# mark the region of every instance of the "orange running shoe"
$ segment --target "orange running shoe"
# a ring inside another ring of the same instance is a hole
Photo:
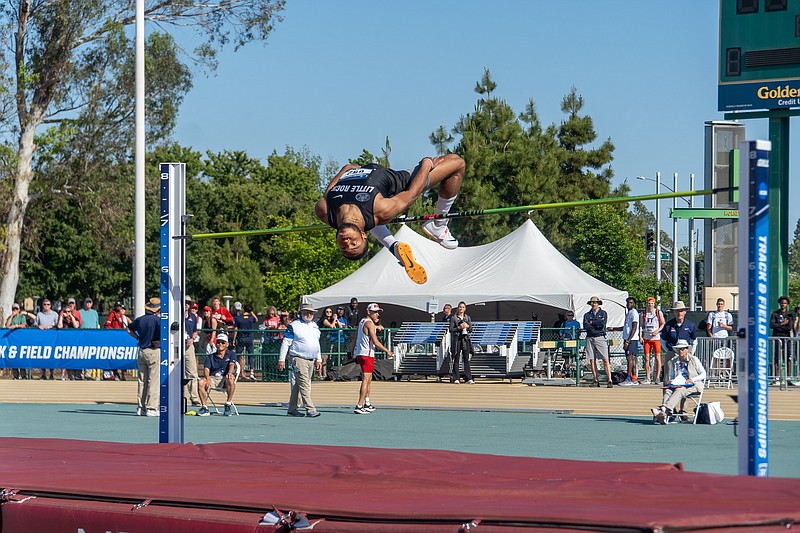
[[[410,245],[404,242],[399,242],[397,248],[397,256],[409,277],[414,283],[423,284],[427,282],[427,274],[425,268],[415,261]]]

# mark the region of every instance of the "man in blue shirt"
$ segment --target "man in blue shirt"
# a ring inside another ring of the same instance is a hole
[[[244,310],[238,313],[234,316],[234,341],[236,353],[240,356],[247,355],[247,360],[249,372],[249,381],[255,381],[254,368],[254,335],[253,331],[258,329],[259,318],[253,310],[252,305],[248,303],[243,306]]]
[[[574,311],[567,311],[565,315],[565,321],[561,325],[560,338],[566,340],[571,340],[579,338],[579,333],[581,329],[581,324],[574,317]]]
[[[137,362],[137,379],[138,383],[137,392],[137,415],[159,417],[158,408],[159,402],[160,348],[160,319],[158,315],[160,311],[160,298],[155,297],[149,299],[148,303],[144,306],[146,314],[135,319],[127,328],[128,333],[137,340],[139,351]]]
[[[691,321],[686,318],[687,308],[683,301],[676,301],[671,310],[674,317],[667,321],[662,331],[662,339],[665,341],[667,349],[675,353],[674,347],[680,339],[685,340],[690,347],[690,354],[693,354],[697,341],[697,334],[696,325]]]
[[[204,376],[199,382],[199,391],[201,407],[198,411],[198,416],[209,416],[210,413],[206,405],[209,388],[223,385],[227,393],[223,416],[232,416],[231,402],[235,391],[236,379],[235,369],[238,358],[234,351],[228,350],[229,344],[229,339],[226,333],[219,333],[216,340],[216,352],[205,357]]]

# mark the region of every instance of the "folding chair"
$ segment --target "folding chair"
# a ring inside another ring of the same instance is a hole
[[[220,393],[224,394],[227,400],[227,390],[224,386],[225,381],[222,381],[218,387],[210,387],[208,390],[207,397],[212,406],[217,414],[221,414],[220,408],[213,399],[213,393]],[[237,382],[241,373],[241,364],[236,360],[234,370],[234,382]],[[238,409],[232,399],[231,402],[231,407],[233,412],[239,417]]]
[[[720,386],[725,385],[728,389],[732,388],[732,384],[735,365],[735,352],[729,347],[720,347],[713,352],[709,369],[709,377],[708,382],[709,386],[719,385]]]
[[[680,411],[673,412],[668,418],[667,422],[670,422],[669,418],[672,418],[675,422],[680,421],[687,422],[691,416],[693,425],[697,424],[697,415],[699,412],[700,404],[702,403],[703,391],[701,390],[695,390],[683,398],[680,404]],[[685,408],[686,399],[694,403],[695,408],[693,412],[687,412]]]

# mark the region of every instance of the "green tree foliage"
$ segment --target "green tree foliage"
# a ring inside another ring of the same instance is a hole
[[[333,284],[352,272],[359,266],[343,259],[338,253],[332,231],[323,231],[283,234],[279,237],[269,236],[238,237],[221,240],[200,240],[191,242],[187,250],[187,287],[190,294],[205,301],[214,295],[231,294],[260,310],[271,304],[295,309],[301,296]],[[313,207],[319,197],[318,187],[321,159],[306,150],[296,151],[288,147],[283,155],[270,154],[266,165],[242,152],[208,153],[203,161],[198,163],[202,170],[198,179],[192,179],[187,187],[187,212],[194,214],[190,222],[189,233],[221,232],[314,224]]]
[[[6,217],[0,253],[0,307],[8,309],[17,292],[23,227],[31,200],[47,205],[47,196],[78,176],[100,179],[113,159],[118,166],[130,152],[134,100],[130,92],[134,89],[131,32],[124,29],[135,21],[135,3],[121,0],[95,1],[55,0],[46,2],[12,1],[0,5],[0,21],[7,31],[3,33],[3,54],[0,58],[0,108],[10,120],[0,139],[3,151],[12,150],[15,157],[9,173],[7,192],[0,200],[0,211]],[[211,3],[181,0],[145,1],[145,16],[163,29],[173,25],[195,29],[202,41],[191,59],[213,69],[216,51],[229,43],[237,48],[253,40],[266,40],[284,5],[284,0],[239,0]],[[190,78],[170,37],[162,31],[149,36],[146,65],[148,77],[147,95],[148,131],[156,143],[171,131],[181,98],[190,85]],[[39,134],[50,139],[49,151],[42,150],[35,138],[37,130],[46,124],[58,131]],[[72,180],[70,192],[77,208],[92,199],[77,198],[82,191]],[[68,139],[74,153],[67,155],[58,143]],[[112,171],[109,176],[124,176]],[[59,165],[65,172],[54,171]]]
[[[435,147],[437,155],[444,155],[449,153],[449,146],[455,139],[446,129],[443,125],[440,125],[437,130],[430,134],[429,139],[432,145]]]
[[[463,116],[453,131],[462,138],[454,150],[466,160],[466,173],[457,204],[457,210],[480,209],[549,201],[556,188],[558,165],[555,152],[555,128],[543,132],[539,126],[532,101],[525,113],[519,119],[509,104],[493,95],[496,85],[487,69],[474,90],[480,95],[473,113]],[[451,224],[455,233],[463,244],[470,245],[480,244],[494,240],[506,234],[522,222],[524,215],[510,215],[454,220]],[[418,210],[430,212],[436,199],[429,196],[426,204],[414,207]],[[547,225],[541,222],[549,215],[534,213],[534,221],[547,233]],[[442,128],[431,136],[434,141],[442,137]],[[529,126],[524,129],[522,120]]]
[[[465,159],[467,167],[466,174],[457,205],[457,210],[467,210],[599,198],[609,196],[612,172],[609,166],[614,148],[609,139],[594,149],[585,148],[597,138],[591,117],[580,115],[585,102],[573,87],[562,103],[562,110],[568,117],[559,125],[542,126],[534,100],[530,99],[522,113],[517,116],[508,103],[496,96],[497,86],[487,68],[474,90],[479,96],[473,112],[462,117],[453,130],[461,139],[454,151]],[[481,244],[498,238],[512,230],[521,223],[524,214],[511,214],[480,218],[455,220],[451,223],[454,232],[464,244]],[[571,209],[535,211],[529,215],[553,244],[563,251],[572,248]],[[441,125],[429,138],[440,153],[452,139]],[[428,195],[425,202],[412,208],[415,214],[430,211],[435,200]],[[627,194],[627,190],[621,190],[619,194]]]
[[[620,289],[626,290],[630,287],[637,273],[642,273],[645,256],[645,248],[642,240],[629,238],[630,233],[624,217],[615,209],[608,205],[598,205],[576,209],[573,221],[574,244],[571,256],[582,270],[608,284]]]
[[[559,164],[561,168],[560,179],[560,188],[569,199],[592,199],[607,196],[610,191],[610,183],[613,173],[608,165],[613,159],[614,144],[608,138],[599,148],[593,149],[583,148],[595,141],[597,137],[591,117],[580,114],[584,104],[584,98],[577,93],[577,89],[573,86],[562,101],[561,109],[567,116],[558,129],[558,138],[561,151]]]
[[[363,149],[361,154],[357,158],[349,160],[349,163],[360,166],[365,166],[365,165],[378,162],[378,158],[366,149]]]
[[[589,274],[616,288],[627,291],[641,303],[649,296],[670,299],[671,285],[667,282],[658,282],[655,276],[645,271],[645,245],[643,239],[632,239],[626,219],[626,214],[609,205],[598,205],[576,209],[573,221],[573,227],[575,239],[571,255],[576,265]]]

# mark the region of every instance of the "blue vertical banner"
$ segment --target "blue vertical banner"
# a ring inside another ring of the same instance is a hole
[[[740,181],[739,231],[740,257],[739,279],[740,295],[740,321],[744,338],[739,341],[739,364],[738,368],[739,386],[739,474],[763,477],[768,477],[768,428],[769,320],[770,313],[769,304],[769,159],[772,145],[769,141],[757,140],[740,143],[742,177]]]

